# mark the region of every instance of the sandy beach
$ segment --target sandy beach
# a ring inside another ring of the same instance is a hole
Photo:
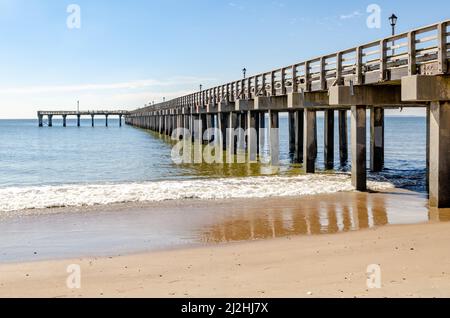
[[[185,214],[176,214],[183,221],[188,220],[192,211],[205,209],[220,216],[200,225],[208,230],[186,244],[145,250],[108,256],[86,255],[79,250],[77,257],[53,258],[51,253],[43,260],[29,258],[24,261],[11,261],[0,265],[0,297],[450,297],[450,255],[448,245],[450,227],[448,210],[428,211],[424,196],[404,191],[389,193],[345,193],[318,197],[251,200],[245,206],[241,201],[219,202],[190,202]],[[382,289],[367,289],[367,266],[378,263],[382,272]],[[297,205],[297,211],[293,216],[309,216],[310,222],[303,225],[298,217],[290,226],[273,217],[283,210]],[[81,289],[67,289],[67,267],[73,263],[81,267]],[[346,206],[345,202],[352,202],[351,214],[340,221],[329,208],[327,218],[313,217],[324,212],[317,205],[333,206],[337,212]],[[100,211],[89,213],[106,213],[120,222],[131,209],[115,206],[115,213]],[[179,203],[159,204],[159,208],[174,211]],[[134,207],[142,213],[150,213],[157,207]],[[87,217],[88,212],[73,212],[77,218]],[[70,213],[59,211],[55,216],[69,217]],[[79,234],[95,237],[95,233],[88,234],[81,229]],[[268,204],[274,209],[279,211],[268,213]],[[421,213],[426,213],[426,221],[420,220]],[[91,243],[88,238],[83,244],[95,244],[93,237]],[[34,222],[26,217],[21,222]],[[257,215],[250,207],[260,210]],[[232,215],[222,212],[235,210]],[[249,227],[252,219],[255,227]],[[51,230],[48,237],[53,240]],[[276,222],[262,222],[272,219]]]

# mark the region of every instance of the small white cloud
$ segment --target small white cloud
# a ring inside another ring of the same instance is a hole
[[[346,20],[356,18],[363,15],[362,14],[358,9],[357,11],[355,11],[349,14],[344,14],[339,16],[341,17],[338,17],[342,20]]]

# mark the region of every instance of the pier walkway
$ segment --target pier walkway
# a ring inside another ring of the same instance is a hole
[[[334,139],[335,111],[339,114],[338,118],[341,162],[348,159],[347,113],[351,112],[351,124],[352,181],[356,190],[365,191],[367,187],[367,170],[378,172],[384,168],[384,109],[389,108],[422,107],[427,110],[427,158],[429,174],[430,205],[434,207],[450,207],[450,126],[449,21],[445,21],[334,53],[273,70],[173,99],[173,100],[136,110],[126,116],[126,123],[132,125],[171,135],[174,130],[181,127],[191,129],[199,122],[201,131],[214,127],[224,132],[229,128],[262,128],[268,113],[270,128],[279,128],[279,112],[287,112],[289,116],[290,148],[295,152],[295,161],[302,163],[306,173],[314,173],[316,169],[317,145],[317,111],[325,112],[325,158],[326,168],[332,168],[334,160]],[[366,157],[366,128],[367,110],[370,110],[370,161]],[[231,137],[225,133],[221,141],[226,149],[226,139]],[[278,134],[270,137],[273,142]]]
[[[48,126],[51,127],[53,126],[53,116],[61,116],[63,120],[63,127],[67,127],[67,116],[76,116],[77,120],[77,126],[80,127],[81,125],[81,116],[91,116],[91,126],[94,127],[95,125],[95,116],[105,116],[105,124],[108,128],[108,120],[110,116],[119,116],[119,125],[122,126],[122,118],[130,114],[130,112],[126,111],[120,110],[118,111],[38,111],[38,118],[39,128],[44,126],[43,118],[46,117],[48,118]]]

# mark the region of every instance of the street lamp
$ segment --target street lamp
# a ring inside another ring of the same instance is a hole
[[[247,70],[246,68],[243,68],[242,73],[243,71],[243,78],[245,79],[246,78],[246,74]]]
[[[398,17],[394,14],[393,13],[391,17],[389,17],[389,19],[392,29],[392,36],[396,35],[395,34],[395,27],[397,23]]]

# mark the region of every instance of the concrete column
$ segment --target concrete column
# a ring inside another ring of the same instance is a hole
[[[372,172],[379,172],[383,170],[384,164],[384,109],[380,107],[375,107],[371,109],[371,118],[370,120],[371,126],[370,128],[371,136],[370,143],[371,141],[371,146],[370,167]]]
[[[266,113],[264,112],[260,112],[259,115],[259,124],[258,143],[258,152],[261,157],[262,155],[264,150],[266,139]]]
[[[91,115],[91,126],[94,127],[95,125],[95,119],[94,115]]]
[[[53,115],[48,115],[48,126],[51,127],[53,126],[52,119],[53,119]]]
[[[67,127],[67,116],[65,115],[63,115],[63,127]]]
[[[295,145],[294,158],[294,162],[297,163],[303,163],[304,140],[304,110],[296,110],[294,113]]]
[[[119,115],[119,127],[122,127],[122,115]]]
[[[431,108],[429,105],[426,109],[426,186],[428,191],[430,190],[429,186],[430,186],[430,137],[431,116]]]
[[[248,161],[251,162],[256,162],[257,160],[258,146],[258,135],[257,131],[259,127],[258,126],[258,121],[259,115],[257,112],[253,111],[248,111],[247,114],[247,122],[248,126],[247,137],[247,143]]]
[[[42,115],[38,115],[38,121],[39,127],[43,127],[43,116]]]
[[[352,156],[352,184],[356,189],[358,191],[367,191],[367,176],[366,137],[366,106],[352,106],[351,111],[351,134]]]
[[[279,115],[278,111],[274,111],[270,110],[269,113],[269,118],[270,128],[269,132],[270,136],[270,148],[271,166],[275,166],[279,164]]]
[[[77,127],[80,127],[81,125],[81,115],[77,115]]]
[[[216,128],[215,127],[215,124],[214,115],[210,114],[207,114],[206,117],[206,122],[207,126],[206,128],[207,130]],[[209,143],[213,141],[213,137],[212,135],[208,135],[208,140],[207,142]]]
[[[238,141],[235,135],[235,129],[238,128],[238,114],[234,112],[230,112],[228,117],[227,138],[226,136],[227,144],[227,149],[230,155],[232,154],[236,154],[237,152],[237,147]]]
[[[108,126],[108,115],[105,116],[105,122],[107,128]]]
[[[342,166],[343,166],[347,165],[348,161],[348,125],[347,110],[339,110],[339,140],[340,158],[340,162]]]
[[[217,120],[219,127],[218,127],[221,133],[221,138],[222,149],[225,150],[226,150],[227,140],[227,126],[229,115],[228,113],[218,113],[218,117]]]
[[[332,170],[334,167],[334,110],[326,110],[324,120],[324,161],[326,170]]]
[[[296,139],[295,119],[295,113],[293,112],[288,112],[288,116],[289,136],[289,154],[293,162],[294,160],[295,162],[295,157],[296,143],[295,145]]]
[[[201,128],[201,139],[203,142],[203,136],[205,136],[205,133],[208,127],[208,116],[205,114],[200,114],[200,119],[202,123]]]
[[[450,102],[432,102],[430,109],[430,177],[429,181],[430,197],[430,206],[438,208],[450,208]]]
[[[315,163],[317,155],[317,118],[316,111],[309,109],[305,109],[304,114],[304,137],[303,166],[305,173],[315,173]]]

